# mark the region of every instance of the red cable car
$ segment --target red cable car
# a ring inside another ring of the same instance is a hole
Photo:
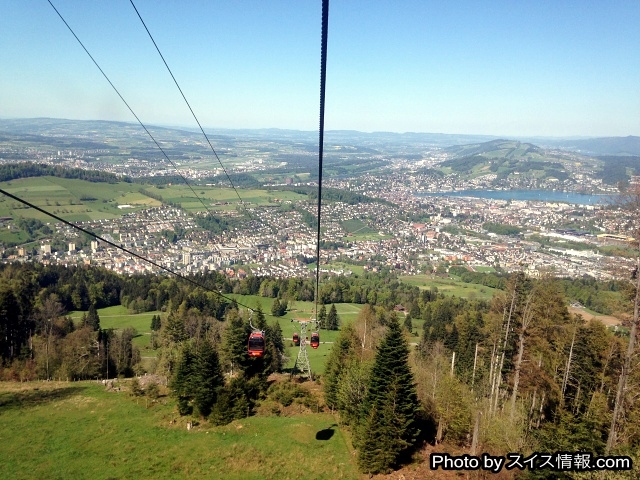
[[[300,344],[300,339],[298,333],[295,333],[294,332],[292,340],[293,339],[294,346],[299,346]]]
[[[259,358],[264,356],[265,346],[265,341],[263,332],[257,331],[251,333],[248,342],[248,355],[251,357],[257,357]]]
[[[318,332],[313,332],[311,335],[311,339],[310,344],[312,348],[317,349],[319,345],[320,341],[319,334]]]

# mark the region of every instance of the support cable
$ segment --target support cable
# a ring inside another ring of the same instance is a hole
[[[202,199],[202,198],[197,195],[193,187],[173,161],[169,157],[165,151],[143,123],[106,74],[91,54],[61,14],[53,4],[51,0],[47,0],[48,2],[60,18],[81,46],[104,77],[128,109],[165,157],[173,167],[198,200],[199,200],[207,212],[211,213],[209,209]]]
[[[320,249],[321,227],[322,174],[323,170],[323,153],[324,131],[325,98],[326,80],[326,69],[327,49],[328,27],[329,0],[322,0],[322,21],[321,44],[321,71],[320,94],[320,111],[319,134],[319,157],[318,180],[317,223],[316,256],[316,275],[315,298],[315,317],[317,321],[318,315],[319,287],[320,269]]]
[[[213,293],[230,302],[234,302],[238,305],[247,308],[251,313],[255,309],[241,303],[236,300],[206,286],[169,268],[165,267],[158,263],[104,238],[86,229],[64,219],[44,209],[14,195],[0,188],[0,193],[56,220],[65,224],[113,247],[127,253],[132,256],[137,258],[188,282],[197,287],[202,288],[209,292]]]
[[[210,147],[214,155],[218,161],[237,196],[244,210],[249,216],[253,218],[246,208],[244,201],[241,198],[239,193],[214,148],[209,138],[205,132],[201,124],[182,90],[172,71],[166,61],[155,40],[141,16],[133,0],[129,0],[156,49],[173,80],[187,106]]]

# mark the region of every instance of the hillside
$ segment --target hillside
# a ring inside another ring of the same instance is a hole
[[[640,157],[626,154],[595,156],[591,156],[554,150],[548,150],[533,144],[512,140],[499,139],[481,143],[453,146],[444,150],[451,158],[439,164],[441,174],[454,173],[465,179],[472,179],[487,175],[494,175],[493,184],[498,187],[505,179],[522,181],[541,182],[560,182],[564,184],[563,188],[579,183],[575,176],[576,173],[589,175],[608,185],[615,185],[620,182],[627,182],[635,175],[640,175]],[[622,146],[626,142],[616,142],[617,138],[612,140],[607,144]],[[608,140],[606,139],[593,139],[594,145],[598,144],[597,140]],[[634,141],[628,140],[625,144],[632,145]]]
[[[443,173],[456,173],[465,178],[474,178],[486,175],[495,175],[494,183],[498,186],[503,179],[516,177],[542,181],[573,181],[571,173],[578,165],[575,156],[571,156],[548,152],[533,144],[510,140],[496,140],[484,143],[450,147],[446,151],[453,157],[439,165]]]

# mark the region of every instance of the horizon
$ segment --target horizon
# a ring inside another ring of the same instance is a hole
[[[574,135],[569,136],[537,135],[510,135],[471,133],[461,133],[414,131],[404,131],[400,132],[390,131],[366,131],[350,129],[327,129],[324,133],[350,132],[368,135],[384,134],[397,135],[428,135],[492,137],[490,141],[503,139],[508,140],[516,140],[523,138],[530,140],[536,139],[547,140],[582,140],[612,138],[640,138],[640,135],[596,136]],[[135,121],[124,120],[92,119],[83,119],[56,117],[8,117],[0,116],[0,121],[12,121],[49,120],[79,122],[102,122],[123,123],[135,127],[140,127],[140,124]],[[215,127],[203,125],[204,130],[217,131],[266,131],[270,130],[317,134],[318,130],[307,130],[279,127]],[[150,127],[189,131],[189,133],[201,133],[197,126],[162,124],[151,124],[144,125]]]

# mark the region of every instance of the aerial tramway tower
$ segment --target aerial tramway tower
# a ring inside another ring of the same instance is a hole
[[[300,343],[298,355],[293,369],[294,373],[297,369],[303,377],[304,375],[311,380],[313,379],[310,364],[306,347],[307,347],[307,327],[310,323],[313,329],[318,327],[316,318],[309,320],[291,320],[299,322],[300,330],[299,337]],[[314,331],[313,335],[318,335]],[[317,346],[313,346],[313,348],[317,348]],[[318,338],[318,344],[319,342],[319,336]]]

